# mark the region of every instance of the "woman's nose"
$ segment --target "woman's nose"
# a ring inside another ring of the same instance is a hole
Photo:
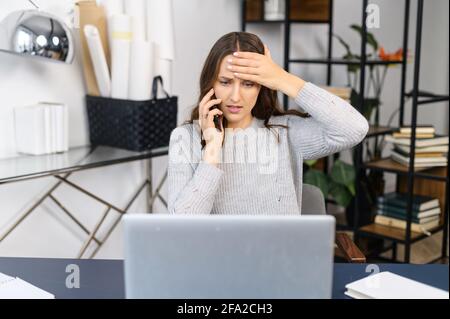
[[[240,81],[235,81],[233,85],[231,96],[231,101],[236,103],[240,101]]]

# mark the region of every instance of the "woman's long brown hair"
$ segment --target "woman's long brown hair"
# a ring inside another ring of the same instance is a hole
[[[200,78],[200,93],[197,105],[192,111],[190,120],[186,123],[192,123],[199,119],[199,104],[202,99],[214,85],[217,80],[221,63],[224,57],[232,54],[237,51],[256,52],[254,53],[264,54],[264,45],[257,35],[246,32],[231,32],[221,37],[213,46],[204,64]],[[271,116],[292,115],[303,117],[309,117],[308,114],[293,109],[285,111],[280,108],[277,95],[277,91],[262,86],[255,105],[251,112],[254,117],[264,120],[264,125],[268,130],[275,126],[287,128],[287,126],[281,125],[272,125],[268,123]],[[223,117],[223,127],[227,128],[227,121]],[[204,146],[204,142],[202,139],[202,146]]]

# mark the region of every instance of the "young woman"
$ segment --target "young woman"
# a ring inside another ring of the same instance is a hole
[[[256,35],[244,32],[232,32],[221,37],[213,46],[206,60],[201,74],[199,103],[192,112],[190,121],[172,131],[169,153],[168,182],[168,208],[170,213],[179,214],[301,214],[302,176],[303,160],[316,159],[356,146],[368,132],[368,121],[347,102],[313,84],[285,71],[272,60],[268,49]],[[282,111],[277,102],[277,90],[295,99],[298,109]]]

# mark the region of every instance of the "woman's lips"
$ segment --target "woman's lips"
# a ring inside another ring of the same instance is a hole
[[[243,106],[231,105],[227,105],[227,107],[230,113],[239,113],[241,111],[242,107]]]

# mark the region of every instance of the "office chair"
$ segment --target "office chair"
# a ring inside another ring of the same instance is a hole
[[[307,184],[303,184],[302,199],[302,210],[301,208],[302,215],[322,215],[326,214],[325,200],[322,191],[318,187]],[[338,250],[335,250],[335,255],[344,258],[347,262],[354,263],[365,263],[366,259],[364,255],[346,233],[342,232],[336,232],[335,240]]]

